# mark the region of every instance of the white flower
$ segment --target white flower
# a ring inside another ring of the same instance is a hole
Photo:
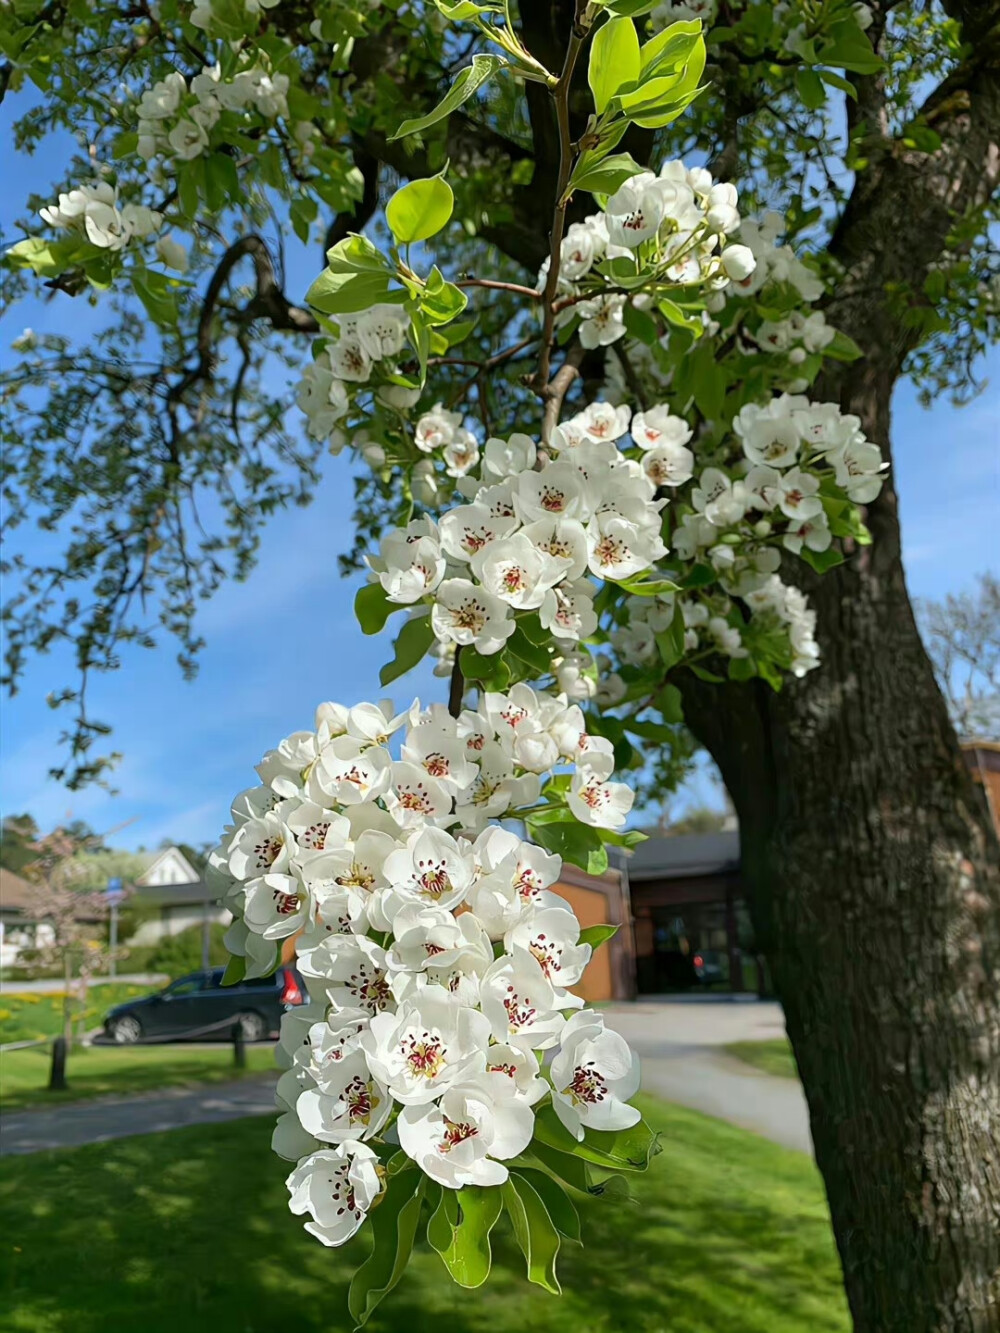
[[[375,941],[365,936],[338,934],[327,934],[314,947],[300,949],[298,965],[303,976],[312,982],[309,987],[311,995],[318,991],[325,995],[338,1011],[354,1012],[360,1011],[369,1015],[377,1015],[392,1004],[385,952]]]
[[[566,567],[565,563],[539,550],[523,532],[491,543],[471,559],[471,565],[487,594],[519,610],[534,609],[541,605],[546,591],[562,578]]]
[[[558,1009],[574,1006],[580,1003],[571,996],[560,998],[546,979],[536,959],[524,949],[515,949],[513,953],[501,955],[483,977],[480,988],[482,1013],[488,1018],[494,1039],[498,1042],[537,1051],[547,1049],[556,1044],[565,1025],[565,1019]]]
[[[189,264],[188,251],[174,239],[172,235],[159,238],[155,248],[158,256],[166,266],[182,273],[187,271]]]
[[[694,453],[684,446],[672,443],[666,443],[647,450],[643,455],[642,464],[644,473],[655,487],[666,486],[676,487],[690,480],[693,474],[694,462]]]
[[[625,181],[608,200],[604,211],[610,242],[633,249],[657,233],[664,214],[663,194],[657,177],[650,172],[643,172]]]
[[[444,581],[438,589],[432,612],[432,623],[435,635],[439,639],[465,645],[471,643],[480,654],[490,655],[500,650],[516,628],[505,601],[465,579],[450,579]]]
[[[484,482],[496,481],[515,476],[524,471],[533,468],[536,457],[536,447],[534,441],[526,434],[514,433],[508,440],[492,437],[487,440],[484,448],[482,473]]]
[[[174,156],[182,160],[191,160],[197,157],[208,147],[209,139],[205,128],[192,119],[181,119],[170,131],[167,137],[169,145]]]
[[[529,1104],[511,1099],[495,1102],[487,1089],[485,1078],[450,1088],[435,1106],[405,1106],[397,1123],[401,1148],[432,1178],[448,1188],[459,1189],[466,1185],[497,1186],[508,1179],[508,1171],[501,1161],[517,1156],[527,1148],[533,1134],[534,1116]]]
[[[578,768],[572,779],[568,798],[568,805],[573,814],[582,822],[599,828],[616,829],[623,827],[634,800],[634,793],[625,783],[609,782],[588,768]]]
[[[808,549],[818,552],[827,550],[831,546],[832,536],[826,515],[821,512],[817,515],[799,519],[792,523],[782,539],[785,548],[795,553],[800,553],[804,544]]]
[[[579,944],[580,924],[568,904],[564,907],[554,907],[541,909],[509,930],[504,939],[505,946],[510,952],[516,947],[526,949],[538,962],[546,978],[553,987],[570,987],[579,982],[593,952],[590,945]]]
[[[750,277],[756,267],[757,262],[753,252],[747,245],[733,244],[725,247],[720,257],[720,262],[725,275],[734,282],[742,282]]]
[[[837,483],[844,488],[850,499],[857,504],[870,504],[879,494],[883,483],[879,473],[889,466],[883,462],[881,452],[877,445],[864,440],[850,442],[838,453],[831,455],[831,460],[834,464]]]
[[[368,356],[373,361],[398,355],[404,347],[410,318],[401,306],[387,303],[378,303],[357,316],[354,325],[355,336]]]
[[[550,463],[539,471],[525,470],[517,478],[516,498],[518,510],[526,523],[559,517],[577,518],[582,513],[584,502],[584,486],[579,470],[567,462],[557,461]]]
[[[479,773],[468,789],[460,795],[455,815],[467,829],[479,829],[487,819],[503,816],[509,809],[530,805],[537,799],[540,792],[540,780],[535,774],[529,774],[519,777],[515,775],[513,763],[499,744],[488,743],[481,747]]]
[[[453,908],[462,902],[473,880],[474,862],[470,853],[462,848],[450,834],[436,828],[422,828],[411,835],[405,847],[399,848],[388,857],[383,868],[386,879],[393,889],[406,899],[447,909]]]
[[[457,479],[466,475],[479,463],[480,453],[475,436],[469,431],[463,428],[459,428],[455,431],[453,439],[444,447],[443,453],[446,464],[446,474]]]
[[[172,117],[179,107],[180,101],[187,91],[187,85],[183,75],[176,71],[167,75],[165,79],[157,83],[150,89],[145,90],[140,99],[137,110],[138,116],[143,120],[163,120]]]
[[[660,538],[658,530],[643,529],[612,509],[597,515],[587,527],[589,567],[596,577],[619,580],[633,576],[650,567],[665,554],[667,549]]]
[[[598,618],[593,603],[595,587],[588,579],[574,582],[564,582],[547,591],[539,609],[539,616],[542,627],[550,630],[555,638],[571,641],[586,639],[595,633],[598,627]]]
[[[379,1014],[372,1019],[369,1029],[358,1038],[373,1075],[386,1085],[394,1098],[407,1106],[423,1105],[435,1100],[451,1086],[483,1071],[491,1024],[484,1014],[460,1004],[442,987],[430,986],[419,991],[395,1015]]]
[[[439,401],[432,410],[419,418],[415,430],[415,441],[419,450],[429,453],[450,443],[454,436],[454,432],[462,425],[462,417],[460,413],[447,411]]]
[[[356,335],[350,330],[342,330],[340,338],[328,346],[327,353],[333,373],[342,381],[365,383],[371,376],[371,358]]]
[[[382,1189],[376,1169],[377,1157],[372,1150],[360,1143],[346,1142],[335,1149],[321,1150],[303,1159],[287,1178],[286,1185],[290,1193],[290,1210],[297,1215],[309,1214],[313,1221],[305,1223],[305,1229],[328,1246],[338,1246],[346,1242],[361,1226],[369,1209]]]
[[[638,1061],[623,1038],[616,1033],[605,1030],[602,1016],[588,1010],[582,1010],[570,1018],[563,1032],[558,1052],[553,1059],[551,1069],[553,1107],[565,1127],[578,1140],[583,1140],[585,1127],[605,1131],[620,1130],[636,1124],[641,1118],[640,1112],[627,1104],[627,1099],[635,1094],[639,1085]]]
[[[402,604],[413,604],[438,587],[445,573],[446,561],[441,551],[436,526],[431,519],[422,518],[412,522],[402,529],[396,528],[390,530],[381,541],[378,578],[390,602]]]
[[[368,744],[352,736],[340,736],[334,738],[323,750],[313,774],[313,781],[323,795],[345,805],[352,805],[376,799],[387,791],[392,778],[390,753],[383,746]]]
[[[573,434],[580,433],[584,439],[597,443],[617,441],[628,432],[631,415],[631,409],[625,404],[617,406],[601,401],[590,404],[568,422],[564,424],[563,430],[568,428]]]
[[[307,1088],[299,1094],[295,1104],[295,1112],[303,1128],[311,1135],[322,1142],[340,1143],[349,1140],[369,1139],[379,1132],[390,1114],[392,1103],[386,1088],[370,1075],[363,1053],[359,1050],[330,1065],[323,1087]]]
[[[781,475],[778,484],[778,506],[787,517],[798,519],[811,519],[822,513],[823,508],[819,493],[819,480],[816,476],[803,472],[797,465]]]
[[[683,419],[670,413],[667,406],[660,405],[634,415],[631,422],[631,435],[636,445],[643,450],[658,448],[665,445],[682,446],[687,444],[692,435],[692,430]]]
[[[719,469],[708,468],[701,474],[700,485],[691,491],[691,500],[696,510],[704,514],[705,518],[716,527],[726,527],[736,524],[743,518],[749,503],[749,498],[745,484],[741,480],[734,481]]]
[[[410,901],[403,904],[393,918],[394,943],[387,956],[389,967],[396,971],[423,972],[429,967],[447,970],[456,969],[462,972],[483,973],[494,960],[489,940],[482,925],[471,912],[464,912],[457,916],[446,908],[424,903]]]
[[[522,530],[523,534],[538,550],[560,562],[563,579],[576,580],[585,572],[588,559],[587,535],[582,523],[573,519],[556,518],[539,520],[525,526]]]
[[[580,342],[584,348],[589,349],[609,345],[625,335],[624,313],[625,297],[621,295],[608,295],[581,302],[575,308],[582,319],[579,331]]]

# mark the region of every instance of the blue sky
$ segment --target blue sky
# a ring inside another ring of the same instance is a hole
[[[345,547],[351,507],[350,461],[328,457],[313,505],[277,515],[265,529],[257,568],[244,584],[226,584],[200,613],[199,628],[207,641],[194,682],[181,679],[169,641],[156,651],[125,651],[121,670],[92,682],[91,712],[114,726],[113,747],[125,754],[113,780],[121,793],[113,796],[97,788],[71,793],[46,777],[60,756],[57,740],[65,722],[44,700],[73,679],[67,655],[60,653],[31,662],[17,697],[2,700],[3,737],[0,806],[5,814],[29,810],[44,827],[73,815],[102,831],[131,820],[112,840],[123,847],[154,846],[165,838],[196,843],[216,837],[234,794],[254,781],[253,765],[263,752],[292,730],[310,725],[316,703],[330,698],[349,703],[379,696],[378,668],[388,655],[388,637],[365,638],[353,618],[352,602],[357,580],[341,580],[335,557]],[[990,381],[985,393],[961,410],[941,400],[929,411],[922,409],[910,384],[901,385],[895,398],[893,432],[906,570],[911,595],[933,598],[968,587],[977,573],[1000,565],[1000,352],[995,348],[978,372]],[[6,239],[30,189],[44,194],[68,154],[69,144],[47,143],[43,158],[10,160],[0,214]],[[69,318],[83,330],[92,317],[82,304],[62,295],[49,304],[26,300],[10,312],[0,339],[1,356],[25,326],[40,331],[63,330]],[[444,699],[447,684],[422,668],[394,689],[396,701]],[[319,250],[289,253],[290,295],[301,295],[319,266]],[[673,807],[719,801],[718,791],[703,771]],[[35,550],[38,539],[25,528],[15,533],[14,549]],[[9,142],[6,106],[0,129]]]

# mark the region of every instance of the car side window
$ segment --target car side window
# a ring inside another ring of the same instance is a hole
[[[165,989],[164,994],[174,998],[195,994],[202,989],[203,978],[199,975],[180,978]]]

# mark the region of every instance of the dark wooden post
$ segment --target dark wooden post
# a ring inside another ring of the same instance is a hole
[[[233,1034],[234,1066],[239,1069],[244,1069],[246,1066],[246,1059],[245,1042],[242,1024],[238,1022],[234,1025]]]
[[[57,1036],[52,1043],[50,1075],[48,1086],[49,1091],[62,1091],[67,1089],[65,1072],[67,1048],[67,1042],[63,1036]]]

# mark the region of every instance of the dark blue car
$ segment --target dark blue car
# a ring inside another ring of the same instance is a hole
[[[309,996],[301,977],[293,967],[282,965],[269,977],[242,981],[232,986],[221,986],[224,968],[189,974],[174,981],[162,991],[115,1006],[105,1016],[104,1029],[107,1039],[122,1045],[148,1040],[224,1040],[232,1037],[237,1024],[245,1041],[258,1041],[277,1034],[282,1014],[288,1009],[309,1002]]]

